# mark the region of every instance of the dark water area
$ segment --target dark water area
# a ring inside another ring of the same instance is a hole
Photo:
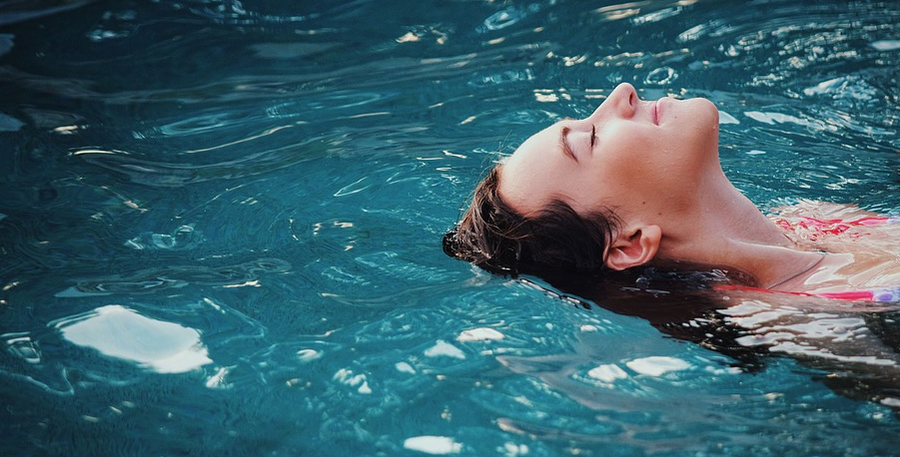
[[[731,312],[697,294],[610,285],[575,293],[533,278],[522,282],[491,275],[444,256],[439,243],[485,170],[533,133],[557,119],[588,115],[619,82],[631,82],[643,97],[709,97],[721,110],[720,161],[734,184],[763,209],[807,199],[853,204],[887,215],[900,215],[900,6],[890,1],[542,1],[20,1],[0,3],[0,432],[3,455],[382,455],[809,456],[895,455],[900,442],[896,310],[820,309],[820,303],[797,302],[790,314],[798,350],[773,353],[746,328],[784,310],[759,299]]]

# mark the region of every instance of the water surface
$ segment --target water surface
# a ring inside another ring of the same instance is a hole
[[[437,454],[531,456],[754,455],[893,455],[900,441],[896,316],[893,310],[823,309],[821,303],[797,303],[790,342],[816,350],[779,352],[745,339],[773,304],[763,302],[722,314],[696,296],[618,289],[582,298],[588,309],[542,282],[495,277],[444,256],[438,244],[483,172],[532,133],[556,119],[589,114],[620,81],[633,83],[644,98],[708,96],[722,111],[722,164],[736,185],[763,209],[807,199],[855,203],[879,213],[898,215],[900,8],[890,1],[645,1],[632,3],[561,1],[196,1],[13,2],[0,6],[0,339],[0,448],[15,455],[406,455]],[[848,352],[826,357],[832,339]]]

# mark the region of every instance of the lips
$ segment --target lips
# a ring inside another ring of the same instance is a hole
[[[654,104],[654,124],[659,125],[663,111],[661,106],[664,99],[659,99],[661,100],[657,100]]]

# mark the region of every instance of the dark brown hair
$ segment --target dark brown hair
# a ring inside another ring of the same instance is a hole
[[[618,224],[618,220],[611,210],[582,215],[577,213],[570,205],[561,200],[554,200],[538,213],[527,217],[520,214],[503,201],[499,193],[500,165],[493,168],[475,190],[471,205],[464,214],[457,226],[443,237],[444,252],[453,257],[471,262],[489,271],[516,276],[521,273],[536,274],[547,272],[577,271],[582,272],[592,271],[597,272],[604,267],[604,253]]]

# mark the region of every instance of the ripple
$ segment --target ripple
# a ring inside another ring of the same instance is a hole
[[[217,111],[219,112],[208,113],[186,118],[158,127],[157,129],[159,133],[165,136],[186,136],[207,133],[217,130],[230,129],[255,121],[251,118],[245,117],[233,111]],[[147,137],[147,133],[140,136]]]
[[[771,112],[748,111],[743,114],[752,119],[770,125],[772,125],[788,123],[816,130],[822,131],[832,129],[827,125],[819,121],[804,119],[793,115]]]
[[[0,132],[15,132],[20,130],[25,124],[18,119],[9,115],[0,112]]]
[[[161,233],[146,232],[125,242],[125,246],[138,250],[158,249],[161,250],[187,250],[196,248],[203,242],[203,236],[199,231],[195,230],[193,224],[179,226],[169,234]]]
[[[15,24],[46,16],[49,16],[75,9],[95,2],[97,0],[74,0],[61,3],[53,2],[4,2],[4,4],[0,4],[0,25],[4,25]]]
[[[108,11],[104,13],[102,22],[93,29],[87,33],[87,37],[94,42],[100,42],[112,39],[120,39],[129,37],[138,26],[137,22],[138,16],[136,11],[130,10],[122,11]]]
[[[530,69],[524,69],[522,70],[511,70],[503,72],[478,76],[474,79],[468,82],[468,85],[479,88],[503,84],[519,83],[525,81],[531,81],[535,79],[534,72]]]
[[[0,57],[10,52],[14,46],[14,35],[8,34],[0,34]]]
[[[33,364],[38,364],[42,362],[42,358],[40,349],[36,341],[34,341],[28,333],[9,333],[0,335],[0,339],[4,339],[9,351],[16,356],[28,363]]]
[[[473,68],[497,71],[504,67],[518,67],[544,58],[552,44],[540,42],[536,43],[502,45],[472,52],[434,57],[374,56],[366,60],[348,63],[344,61],[304,67],[305,71],[296,71],[286,75],[277,73],[261,74],[241,74],[221,76],[215,82],[201,81],[185,86],[175,86],[157,89],[114,90],[98,91],[93,81],[34,74],[8,66],[0,66],[0,79],[16,86],[69,98],[95,100],[111,105],[156,104],[167,102],[191,105],[216,101],[231,104],[244,100],[258,101],[262,99],[268,101],[273,98],[290,98],[303,94],[324,96],[326,100],[332,96],[326,94],[329,90],[355,97],[349,90],[370,90],[376,88],[395,88],[404,83],[427,82],[458,77],[470,77]],[[179,48],[172,51],[178,53],[189,52]]]
[[[31,107],[27,107],[22,110],[29,116],[31,120],[37,128],[53,130],[54,132],[61,133],[72,132],[78,130],[84,124],[86,119],[81,115],[77,113]]]
[[[307,140],[307,143],[293,144],[244,155],[236,159],[212,163],[170,162],[154,160],[124,151],[95,149],[83,149],[75,151],[71,155],[89,164],[109,170],[126,177],[132,182],[153,187],[179,187],[191,184],[220,180],[240,180],[269,173],[322,157],[327,152],[327,147],[317,140]],[[276,132],[269,130],[261,134],[201,150],[189,151],[191,153],[203,152],[219,148],[226,148],[247,143]],[[298,150],[305,151],[301,155]]]
[[[678,43],[686,43],[699,40],[705,37],[717,37],[736,30],[734,26],[729,25],[728,21],[721,19],[717,19],[690,28],[681,33],[677,37]]]
[[[601,15],[607,21],[615,21],[635,17],[641,13],[641,9],[632,3],[627,3],[625,4],[618,4],[599,8],[595,12]]]
[[[260,57],[270,59],[292,59],[313,57],[320,54],[332,51],[341,46],[341,43],[331,42],[323,43],[255,43],[248,46]]]
[[[668,85],[678,78],[677,72],[672,67],[662,67],[655,69],[648,74],[644,81],[645,84],[650,85]]]
[[[318,13],[306,14],[297,14],[296,5],[283,11],[276,11],[276,8],[262,8],[259,12],[252,7],[245,7],[242,2],[230,0],[183,0],[178,2],[170,2],[169,7],[179,9],[185,9],[202,18],[210,19],[214,22],[232,25],[250,26],[259,25],[257,26],[278,24],[293,25],[319,17]]]
[[[683,7],[678,6],[676,7],[664,8],[657,11],[634,17],[631,20],[634,25],[641,25],[649,23],[655,23],[677,16],[683,11]]]
[[[533,4],[523,8],[517,7],[509,7],[494,13],[485,19],[482,24],[478,29],[480,33],[501,30],[514,25],[529,16],[541,10],[539,4]]]
[[[260,286],[261,275],[285,273],[292,268],[288,262],[278,259],[268,258],[240,264],[218,267],[192,266],[174,266],[147,268],[128,274],[123,274],[97,278],[79,280],[76,285],[56,293],[56,297],[73,298],[122,294],[141,294],[161,292],[193,285],[207,285],[223,287]]]

